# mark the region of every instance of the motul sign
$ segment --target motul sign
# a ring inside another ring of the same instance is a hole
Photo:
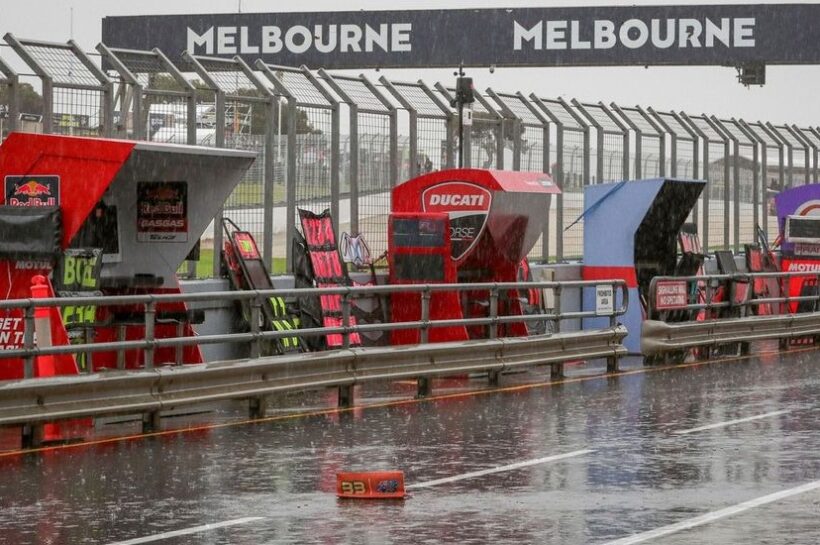
[[[472,248],[480,237],[485,226],[492,199],[490,191],[474,184],[460,181],[448,181],[433,186],[425,190],[422,194],[422,207],[425,212],[441,212],[448,213],[450,224],[450,236],[452,247],[451,257],[455,260],[461,259]]]

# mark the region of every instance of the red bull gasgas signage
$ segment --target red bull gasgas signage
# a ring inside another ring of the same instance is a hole
[[[188,238],[188,200],[187,183],[183,181],[177,182],[137,182],[137,241],[142,242],[186,242]]]
[[[5,176],[5,203],[9,206],[60,206],[60,177],[55,175],[28,175],[26,176]]]

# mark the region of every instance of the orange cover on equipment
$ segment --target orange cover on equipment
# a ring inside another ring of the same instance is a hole
[[[374,472],[349,472],[337,473],[337,496],[341,498],[364,499],[401,499],[405,497],[404,474],[400,471],[378,471]]]

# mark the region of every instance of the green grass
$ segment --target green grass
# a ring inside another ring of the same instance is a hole
[[[213,271],[214,253],[213,249],[206,249],[202,248],[200,252],[200,259],[196,264],[196,278],[201,279],[214,278]],[[273,268],[270,274],[277,275],[284,274],[286,270],[285,258],[273,258]],[[187,275],[187,261],[176,271],[182,276]]]
[[[236,187],[227,201],[226,206],[262,206],[264,198],[263,183],[243,182]],[[284,202],[285,198],[285,187],[281,184],[275,184],[273,194],[274,203]]]

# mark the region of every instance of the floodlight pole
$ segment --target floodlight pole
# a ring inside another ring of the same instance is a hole
[[[463,98],[457,86],[456,93],[456,101],[458,108],[459,149],[458,166],[459,168],[463,168],[463,135],[464,131],[463,122],[463,117],[464,103]],[[463,61],[459,66],[458,72],[456,72],[457,78],[462,78],[465,74],[463,68]]]

